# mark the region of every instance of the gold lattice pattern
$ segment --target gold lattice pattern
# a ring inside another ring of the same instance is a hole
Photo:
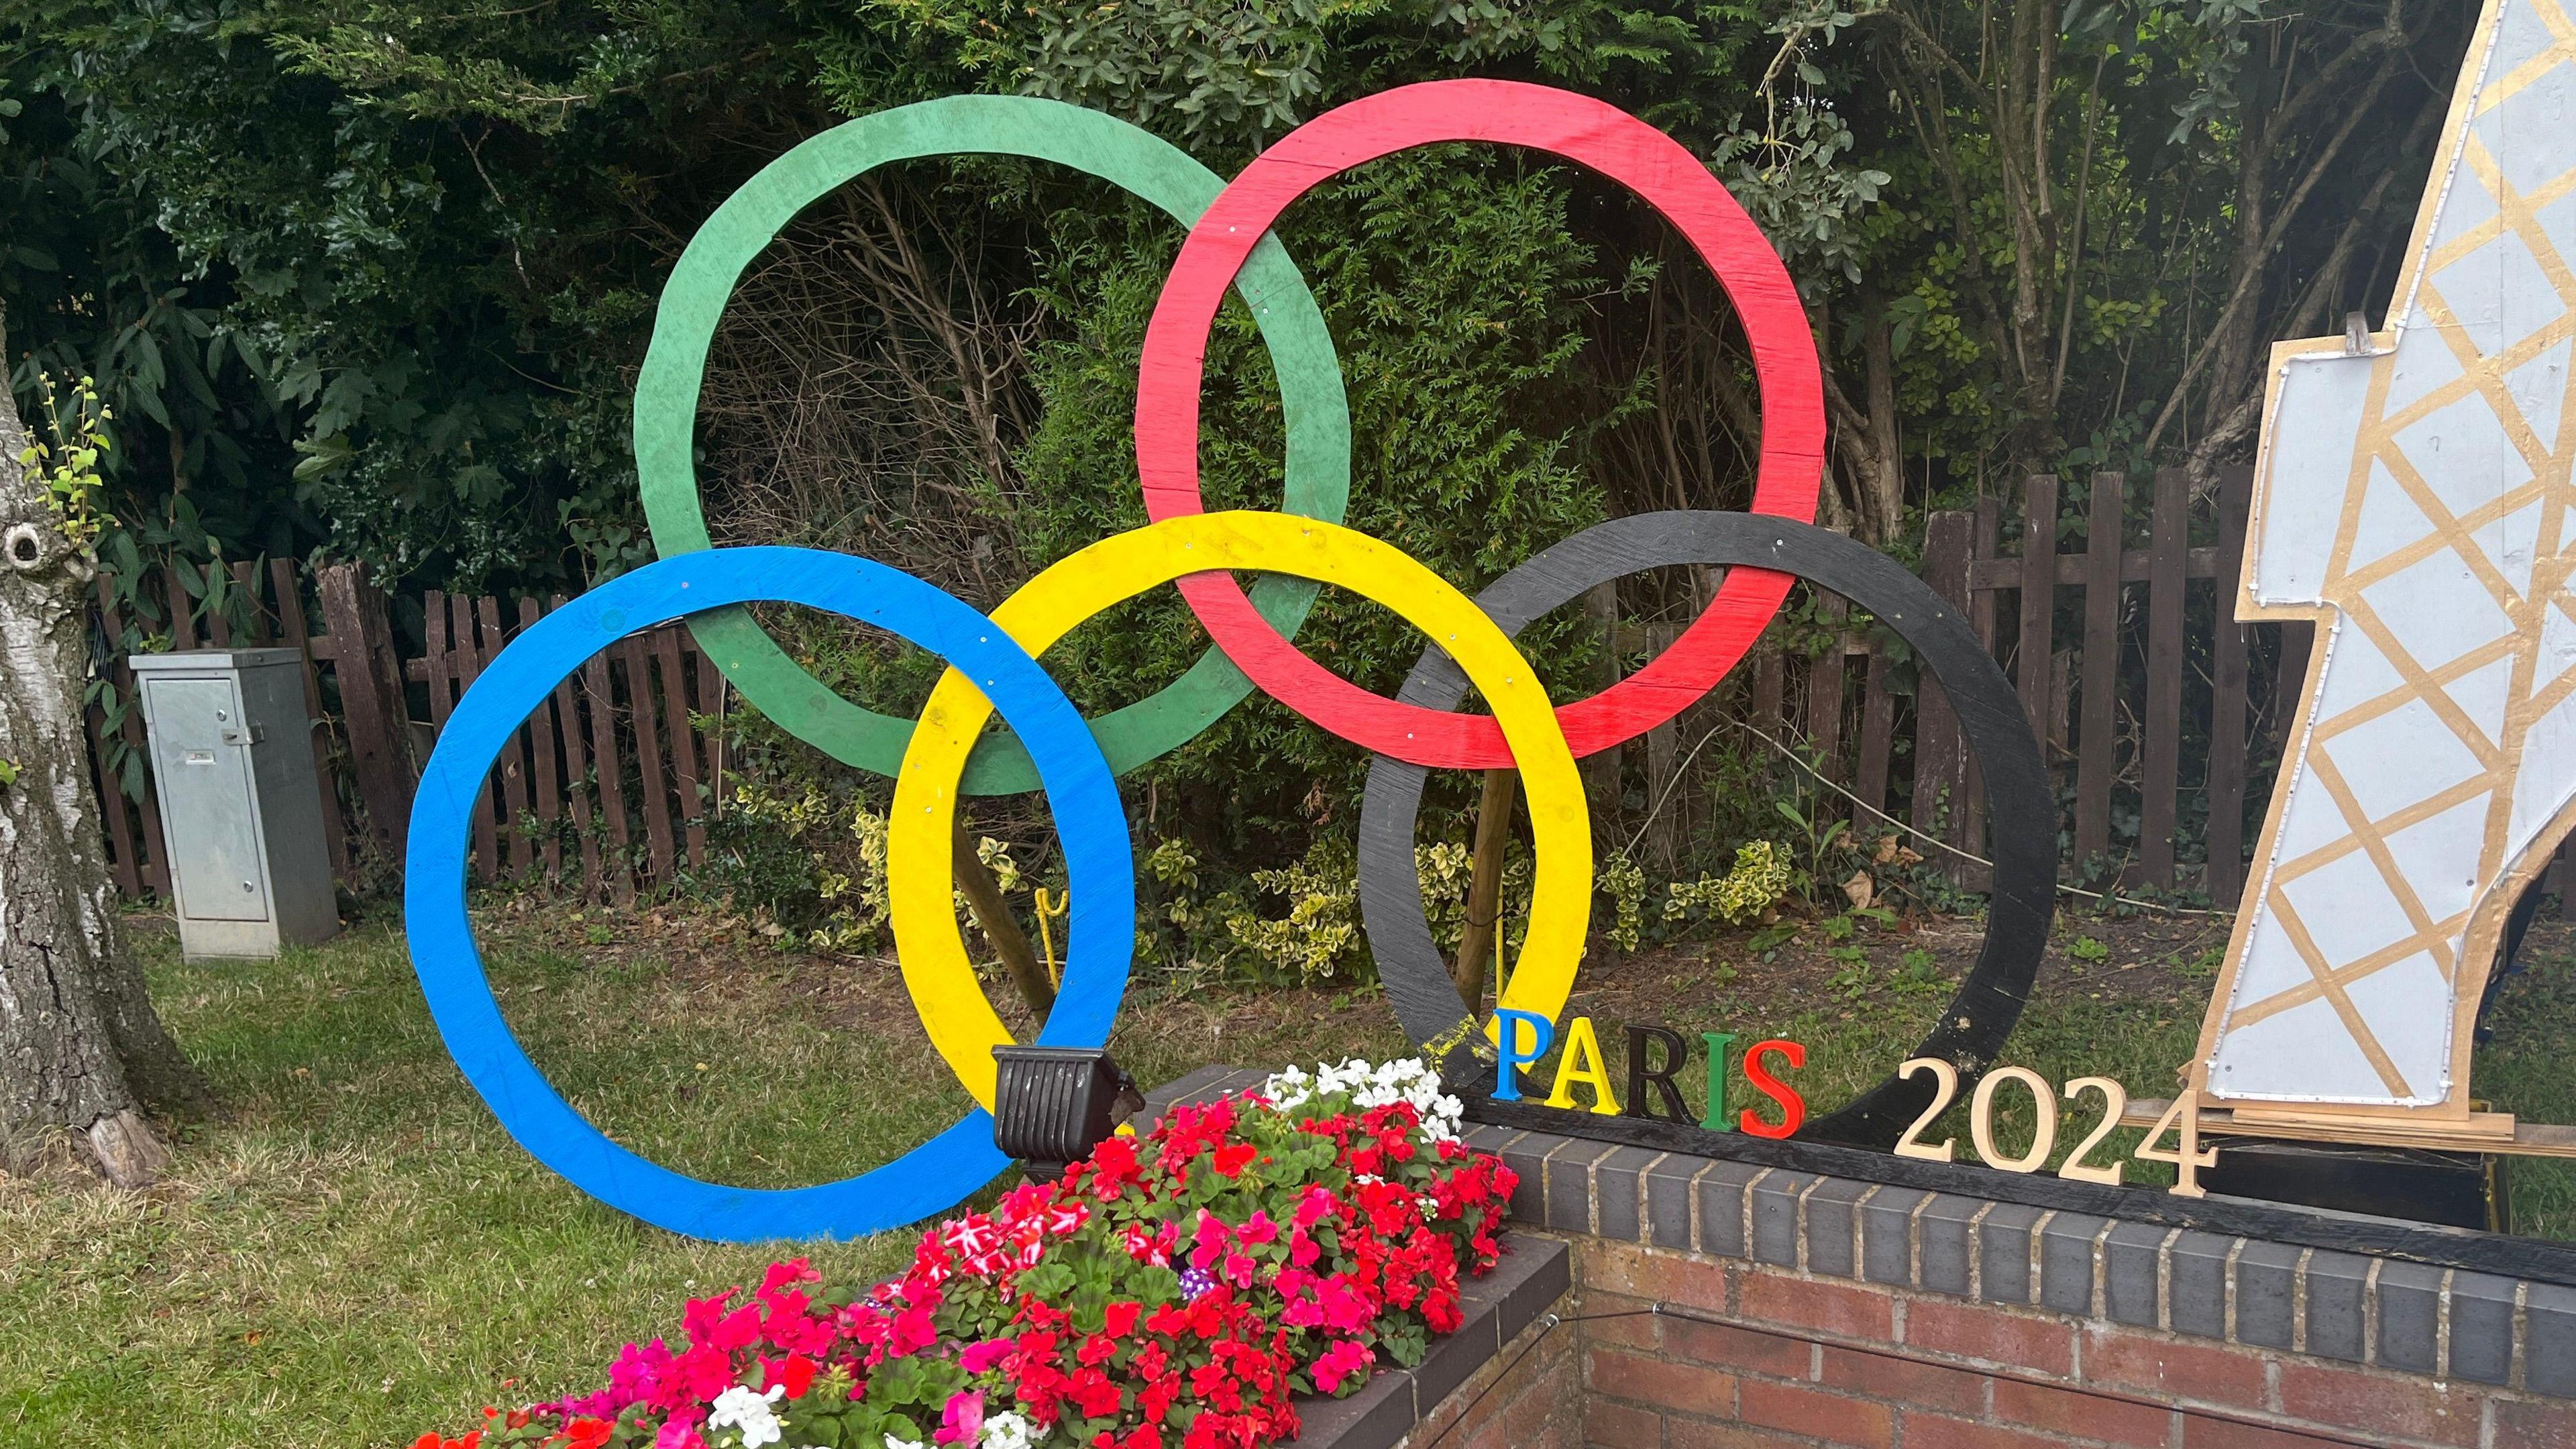
[[[2279,348],[2247,583],[2256,614],[2317,616],[2321,642],[2303,702],[2307,727],[2279,790],[2204,1044],[2207,1086],[2219,1096],[2464,1108],[2468,1032],[2512,885],[2534,867],[2535,844],[2554,844],[2576,774],[2576,620],[2567,410],[2576,297],[2576,0],[2489,0],[2418,224],[2393,346],[2347,353],[2340,339]]]

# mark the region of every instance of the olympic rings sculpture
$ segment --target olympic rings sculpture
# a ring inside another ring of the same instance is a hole
[[[512,1135],[536,1157],[608,1204],[670,1230],[713,1239],[863,1235],[952,1207],[1007,1164],[991,1142],[996,1047],[1011,1038],[976,979],[952,908],[953,818],[960,796],[1045,790],[1066,850],[1071,910],[1065,983],[1038,1041],[1063,1047],[1105,1044],[1125,990],[1134,943],[1133,855],[1114,777],[1188,742],[1258,687],[1305,719],[1378,754],[1363,812],[1362,906],[1390,993],[1409,1032],[1441,1058],[1476,1052],[1478,1027],[1431,948],[1411,867],[1411,828],[1425,767],[1518,769],[1532,819],[1536,871],[1525,939],[1497,1005],[1556,1018],[1568,1000],[1588,936],[1593,874],[1589,817],[1575,759],[1635,737],[1703,697],[1760,636],[1798,575],[1820,579],[1888,619],[1924,654],[1968,725],[1998,822],[2048,809],[2035,747],[1997,722],[2019,718],[2001,672],[1929,591],[1882,555],[1811,526],[1822,471],[1822,384],[1809,326],[1785,267],[1724,186],[1672,139],[1604,103],[1538,85],[1475,79],[1407,86],[1338,108],[1293,131],[1227,183],[1152,134],[1102,114],[1029,97],[949,97],[858,119],[797,146],[735,192],[692,240],[667,285],[636,394],[635,442],[642,499],[662,560],[590,591],[513,639],[450,714],[415,800],[405,898],[410,946],[433,1016],[461,1069]],[[887,871],[898,963],[930,1040],[978,1105],[957,1124],[893,1162],[844,1181],[784,1191],[731,1188],[669,1171],[614,1143],[554,1092],[508,1031],[465,915],[464,862],[472,803],[509,733],[581,661],[629,632],[682,618],[749,703],[837,760],[896,779]],[[1146,332],[1135,427],[1148,525],[1092,544],[1042,571],[988,616],[913,576],[856,556],[775,547],[713,548],[692,465],[695,407],[710,342],[741,271],[807,203],[896,159],[1000,153],[1065,164],[1129,189],[1191,227]],[[1485,141],[1547,150],[1623,183],[1682,230],[1734,300],[1755,361],[1765,418],[1752,512],[1616,519],[1542,553],[1473,600],[1391,545],[1339,526],[1349,490],[1349,408],[1320,309],[1269,229],[1286,206],[1330,175],[1394,151],[1445,141]],[[1714,600],[1660,657],[1600,695],[1556,707],[1509,635],[1584,586],[1670,561],[1728,566]],[[1280,379],[1287,449],[1283,512],[1202,512],[1197,486],[1198,401],[1207,333],[1229,287],[1249,304]],[[1148,698],[1086,722],[1037,660],[1078,622],[1162,583],[1175,583],[1215,644],[1182,678]],[[806,675],[744,607],[793,602],[866,621],[941,655],[949,665],[916,722],[873,714]],[[1990,1056],[2017,1015],[2044,937],[2052,860],[1998,831],[1998,892],[1986,950],[1935,1038],[1949,1055]],[[1290,642],[1324,582],[1385,604],[1436,641],[1398,699],[1374,696],[1322,668]],[[1851,1140],[1893,1139],[1914,1089],[1892,1079],[1832,1119]],[[1452,712],[1471,683],[1492,716]],[[1262,574],[1247,598],[1231,571]]]

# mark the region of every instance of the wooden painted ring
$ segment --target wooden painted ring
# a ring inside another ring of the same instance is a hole
[[[840,185],[890,161],[973,153],[1014,155],[1064,165],[1119,185],[1187,224],[1221,193],[1223,181],[1177,148],[1144,130],[1097,111],[1029,97],[957,96],[905,106],[846,123],[790,149],[731,195],[691,239],[665,288],[636,391],[633,428],[641,494],[656,548],[664,558],[711,547],[694,463],[694,428],[708,348],[742,271],[805,206]],[[1286,441],[1284,510],[1335,521],[1342,517],[1348,497],[1350,429],[1342,376],[1322,314],[1293,264],[1274,240],[1251,251],[1237,288],[1252,312],[1279,380]],[[699,644],[748,700],[791,733],[848,765],[891,776],[903,757],[913,722],[864,709],[827,689],[785,653],[746,610],[730,609],[690,621]],[[1091,727],[1114,772],[1122,774],[1189,741],[1247,696],[1251,684],[1214,648],[1164,690],[1092,720]],[[1005,733],[977,748],[961,786],[970,795],[1011,794],[1040,788],[1024,743]],[[1308,581],[1281,577],[1255,584],[1255,606],[1268,627],[1293,634],[1306,618],[1317,589]]]
[[[1384,605],[1429,636],[1481,692],[1519,759],[1532,823],[1536,865],[1531,914],[1521,952],[1502,991],[1502,1004],[1555,1017],[1564,1006],[1587,939],[1593,875],[1590,823],[1581,782],[1540,679],[1498,625],[1453,586],[1394,546],[1337,525],[1278,513],[1243,511],[1183,516],[1096,542],[1041,572],[992,612],[991,619],[1030,655],[1038,656],[1079,623],[1149,588],[1208,570],[1252,569],[1330,583]],[[952,668],[933,689],[896,778],[888,856],[889,895],[897,955],[908,990],[936,1048],[979,1103],[991,1107],[997,1071],[991,1049],[1013,1040],[976,980],[953,907],[953,824],[960,771],[992,708],[969,675]],[[1059,1001],[1047,1024],[1086,1039],[1105,1034],[1116,1003]],[[1075,932],[1092,912],[1132,910],[1132,900],[1110,902],[1077,888],[1069,903]]]
[[[670,1231],[725,1241],[860,1235],[896,1227],[951,1207],[1009,1164],[994,1144],[992,1118],[981,1109],[896,1160],[839,1182],[785,1190],[751,1189],[703,1181],[658,1165],[609,1138],[555,1092],[509,1031],[476,947],[464,897],[471,810],[502,747],[580,662],[630,633],[710,608],[773,600],[828,610],[892,631],[969,669],[1028,739],[1062,827],[1069,878],[1094,909],[1070,932],[1063,1010],[1040,1039],[1061,1046],[1102,1046],[1126,982],[1133,949],[1133,859],[1115,781],[1075,708],[1045,671],[984,614],[934,586],[884,565],[846,554],[775,546],[693,552],[627,573],[583,594],[522,631],[483,671],[452,713],[422,774],[411,818],[404,904],[409,951],[436,1026],[461,1071],[509,1133],[538,1160],[605,1203]]]
[[[1630,189],[1675,224],[1713,270],[1735,304],[1754,362],[1764,408],[1752,512],[1803,521],[1815,516],[1826,434],[1819,364],[1806,312],[1778,254],[1720,181],[1671,137],[1613,106],[1566,91],[1518,82],[1472,79],[1408,85],[1346,104],[1294,130],[1246,166],[1194,225],[1170,274],[1147,330],[1135,418],[1140,471],[1148,515],[1157,520],[1200,512],[1199,400],[1208,334],[1228,284],[1289,204],[1331,176],[1396,151],[1436,142],[1477,141],[1533,147],[1584,164]],[[1182,579],[1181,592],[1220,647],[1265,692],[1351,741],[1403,761],[1452,768],[1493,768],[1511,765],[1513,755],[1493,718],[1418,708],[1351,685],[1284,642],[1229,576]],[[1655,661],[1609,690],[1560,709],[1560,724],[1577,757],[1621,743],[1673,717],[1722,679],[1775,615],[1791,583],[1787,575],[1747,568],[1733,571],[1707,610]]]
[[[1732,512],[1672,511],[1623,517],[1594,526],[1526,561],[1477,595],[1478,606],[1508,635],[1604,582],[1652,567],[1691,564],[1767,570],[1812,581],[1851,600],[1902,637],[1949,700],[1980,767],[1991,825],[1994,878],[1986,935],[1977,959],[1933,1030],[1909,1056],[1943,1058],[1972,1081],[2002,1048],[2024,1007],[2052,922],[2057,858],[2054,809],[2038,751],[2009,680],[1955,610],[1902,565],[1866,545],[1811,525]],[[1365,930],[1385,988],[1408,1034],[1420,1044],[1468,1041],[1473,1023],[1427,926],[1415,862],[1414,833],[1426,771],[1422,766],[1380,754],[1367,777],[1359,834],[1359,891]],[[1887,1149],[1933,1098],[1930,1083],[1892,1076],[1835,1112],[1808,1124],[1801,1136]],[[1469,685],[1438,651],[1425,651],[1398,697],[1421,710],[1450,710]]]

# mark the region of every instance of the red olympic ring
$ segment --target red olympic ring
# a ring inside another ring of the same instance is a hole
[[[1518,82],[1470,79],[1414,84],[1346,104],[1290,132],[1237,175],[1192,229],[1164,286],[1144,339],[1135,430],[1146,511],[1154,521],[1203,511],[1198,468],[1199,407],[1207,340],[1217,309],[1252,249],[1290,203],[1338,172],[1410,147],[1449,141],[1480,141],[1533,147],[1580,163],[1626,186],[1675,224],[1714,272],[1738,311],[1754,360],[1763,408],[1761,451],[1751,511],[1807,522],[1815,517],[1826,437],[1820,369],[1804,308],[1778,254],[1720,181],[1670,136],[1604,102],[1553,88]],[[1406,705],[1357,687],[1311,660],[1261,618],[1230,573],[1184,576],[1178,587],[1216,643],[1260,688],[1312,722],[1370,750],[1420,765],[1451,768],[1508,768],[1514,759],[1494,718]],[[1698,619],[1664,653],[1610,689],[1559,708],[1558,719],[1577,757],[1615,746],[1669,719],[1705,694],[1746,652],[1785,600],[1792,575],[1736,567]]]

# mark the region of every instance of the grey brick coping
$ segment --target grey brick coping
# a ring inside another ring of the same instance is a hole
[[[2576,1399],[2576,1288],[2546,1278],[2418,1261],[2369,1246],[2402,1239],[2408,1226],[2358,1218],[2355,1251],[2119,1215],[2120,1203],[2155,1212],[2168,1205],[2153,1196],[2103,1196],[2099,1213],[1924,1187],[1487,1124],[1469,1128],[1470,1144],[1501,1156],[1521,1177],[1510,1211],[1519,1226],[1756,1262],[1798,1272],[2044,1310],[2190,1336]],[[1176,1101],[1204,1100],[1259,1084],[1267,1072],[1211,1066],[1149,1094],[1145,1122]],[[2489,1257],[2509,1261],[2518,1240],[2488,1239]],[[1946,1174],[1967,1187],[1994,1176],[1969,1168]],[[1847,1161],[1923,1167],[1871,1153]],[[1341,1404],[1374,1403],[1375,1387]]]
[[[2137,1327],[2576,1398],[2576,1289],[2531,1279],[2069,1211],[1490,1125],[1469,1128],[1469,1145],[1502,1157],[1522,1178],[1512,1217],[1521,1226],[1757,1262],[1799,1272],[2052,1311]]]

